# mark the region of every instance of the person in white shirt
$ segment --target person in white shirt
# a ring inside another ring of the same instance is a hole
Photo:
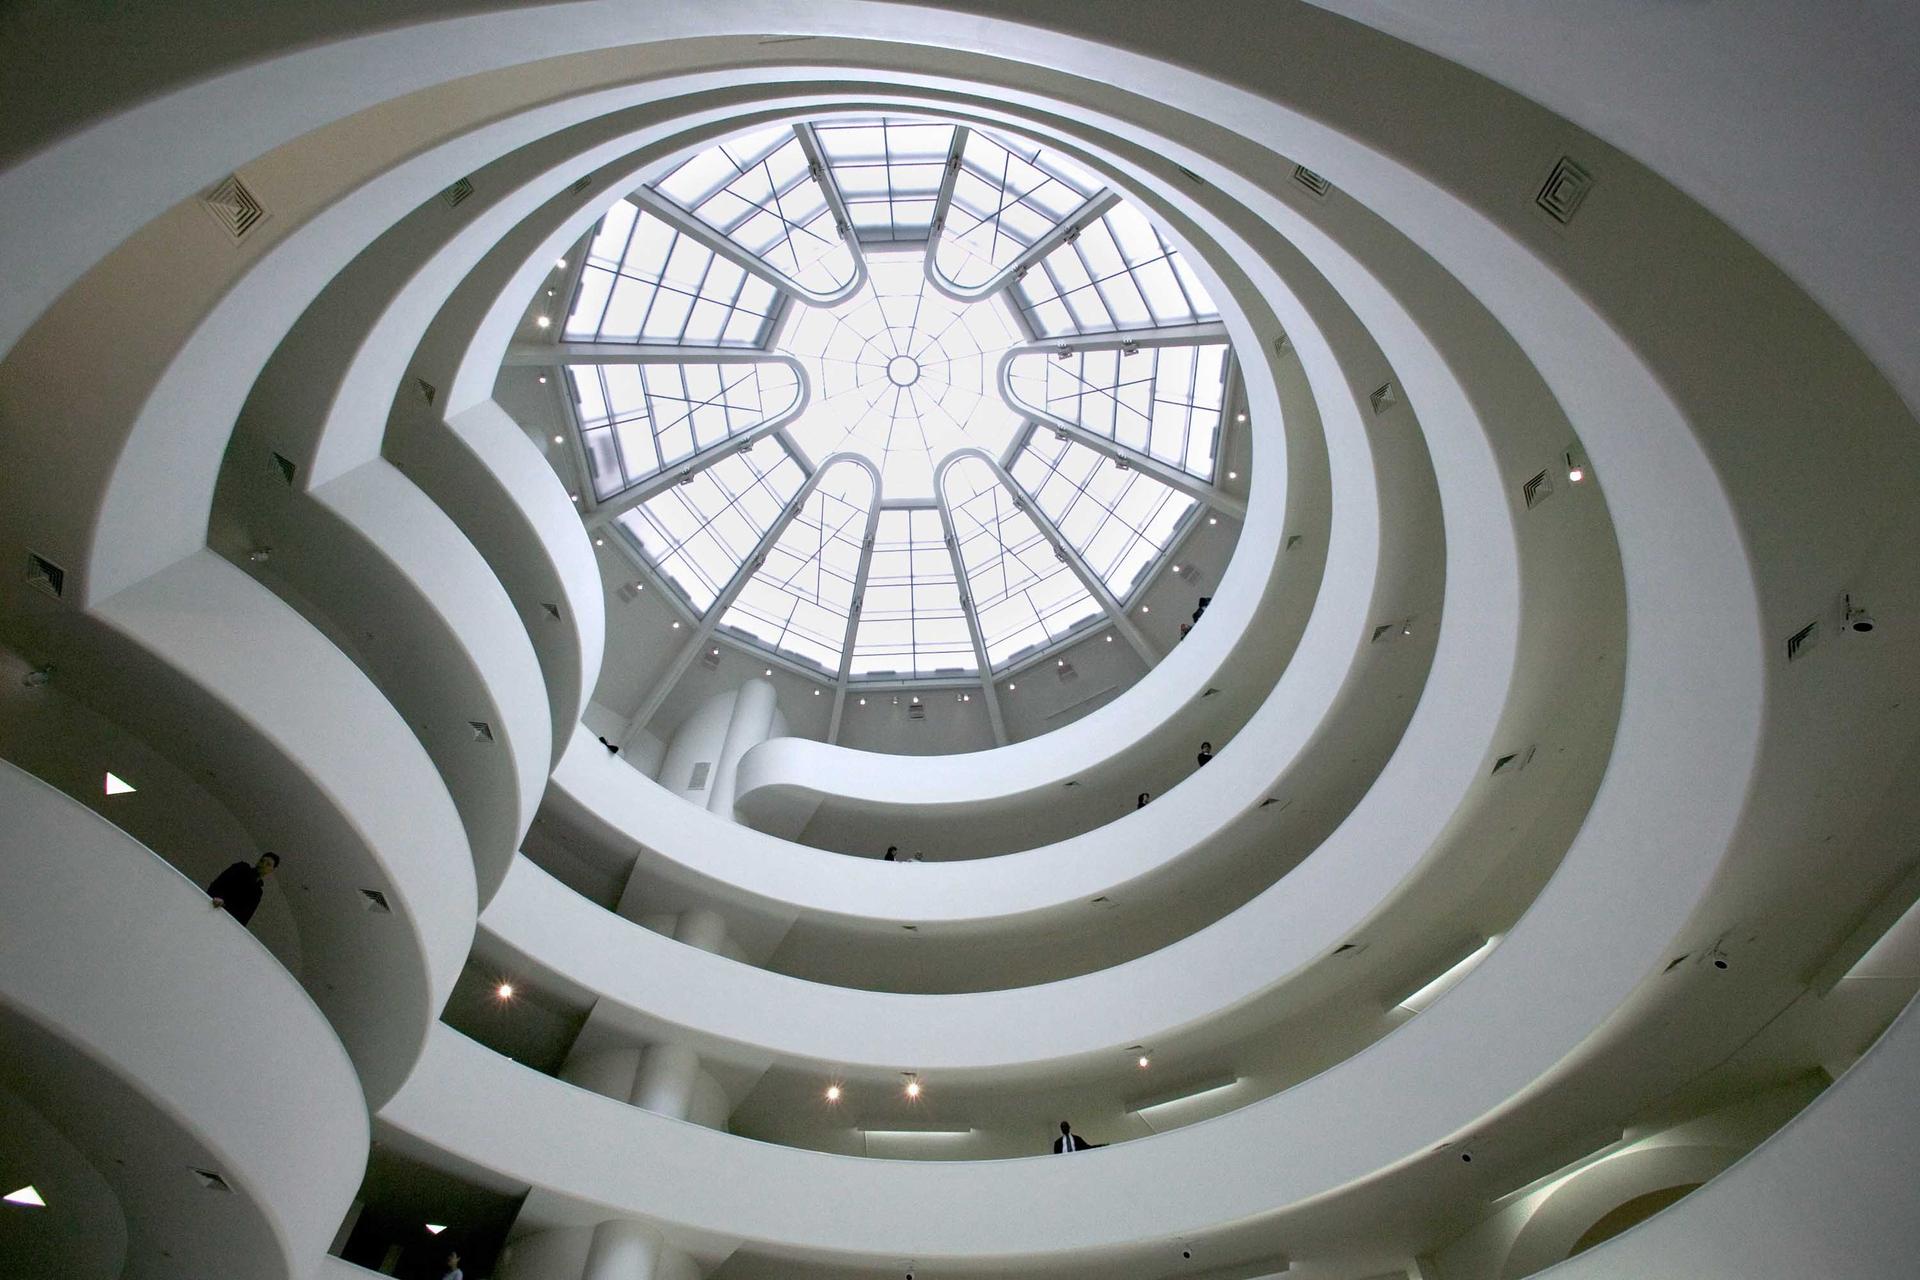
[[[459,1265],[459,1255],[455,1252],[450,1252],[446,1261],[447,1269],[442,1280],[464,1280],[464,1274]]]

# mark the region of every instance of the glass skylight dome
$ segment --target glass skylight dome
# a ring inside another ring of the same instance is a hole
[[[1232,357],[1212,299],[1173,246],[1145,216],[1073,162],[1015,137],[923,119],[835,119],[748,131],[675,165],[610,208],[590,239],[553,360],[565,373],[589,525],[609,528],[694,617],[693,643],[722,634],[844,683],[999,675],[1090,629],[1111,624],[1152,661],[1124,614],[1205,505],[1225,505],[1214,474]]]

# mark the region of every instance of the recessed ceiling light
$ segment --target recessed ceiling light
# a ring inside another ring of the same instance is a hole
[[[511,1000],[515,994],[515,988],[512,983],[503,981],[496,986],[495,994],[498,999],[504,1001]]]
[[[1210,516],[1208,519],[1208,525],[1217,525],[1217,518]]]
[[[133,793],[138,789],[110,771],[105,774],[104,785],[105,794],[110,796]]]
[[[1150,613],[1150,606],[1142,604],[1141,611],[1144,613]]]
[[[0,1198],[7,1203],[30,1207],[45,1207],[45,1200],[33,1185],[26,1185]]]
[[[1230,470],[1228,473],[1228,477],[1230,480],[1237,479],[1238,475],[1237,471]]]
[[[1107,643],[1111,643],[1113,641],[1113,637],[1110,633],[1104,638]]]
[[[1013,691],[1017,690],[1017,684],[1011,682],[1008,687],[1009,691]]]
[[[763,674],[770,677],[773,673],[773,668],[765,668]]]
[[[859,705],[863,706],[866,705],[866,699],[862,696],[858,701]]]
[[[821,696],[822,690],[816,687],[813,691],[813,696]]]
[[[1578,483],[1584,480],[1584,469],[1576,465],[1571,467],[1568,472],[1568,478],[1570,482]]]
[[[604,539],[600,538],[595,538],[595,546],[604,546]]]
[[[922,1088],[917,1078],[909,1077],[904,1090],[906,1095],[910,1099],[917,1099],[921,1096]]]
[[[571,501],[577,504],[579,501],[579,495],[576,493],[569,493],[570,502]]]
[[[1137,1059],[1138,1068],[1145,1069],[1150,1066],[1150,1057],[1142,1053]]]
[[[550,318],[544,315],[536,316],[535,322],[538,328],[545,329],[550,327],[551,322]]]
[[[671,624],[671,629],[679,629],[681,624],[678,620],[674,620]]]
[[[552,437],[554,444],[564,444],[564,437],[561,435],[556,435]]]
[[[1243,411],[1236,414],[1236,422],[1245,423],[1249,417],[1246,412]]]
[[[548,380],[546,375],[539,375],[537,379],[538,383],[545,384]]]
[[[427,1232],[431,1235],[440,1235],[447,1227],[443,1224],[435,1224],[430,1223],[424,1224]]]
[[[826,1100],[831,1103],[839,1101],[842,1095],[842,1091],[838,1085],[829,1085],[825,1092]]]
[[[558,258],[555,264],[556,269],[565,269],[567,266],[567,260],[564,258]]]
[[[716,648],[709,650],[713,656],[718,656],[720,651]]]

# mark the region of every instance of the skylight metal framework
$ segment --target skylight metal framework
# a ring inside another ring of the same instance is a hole
[[[710,245],[624,199],[608,210],[589,242],[561,337],[570,341],[631,342],[757,347],[766,340],[780,302],[772,284],[718,253]]]
[[[638,360],[568,363],[562,367],[597,509],[628,494],[647,480],[671,471],[682,476],[703,469],[727,450],[748,444],[796,417],[805,405],[803,376],[797,362],[781,358],[731,359],[721,350],[679,352],[694,359],[652,355]],[[622,504],[623,509],[654,495],[660,486]]]
[[[964,677],[981,671],[970,624],[961,605],[958,579],[946,545],[947,534],[939,508],[928,505],[881,510],[853,648],[851,679],[902,677]]]
[[[575,423],[571,451],[592,501],[582,506],[589,528],[618,526],[618,542],[653,572],[694,625],[665,682],[634,720],[640,726],[717,632],[835,681],[831,741],[851,689],[979,683],[997,741],[1006,741],[994,681],[1106,621],[1150,664],[1156,656],[1126,609],[1202,503],[1239,516],[1245,504],[1212,484],[1227,389],[1226,335],[1200,285],[1156,229],[1090,173],[1046,149],[989,131],[907,117],[833,118],[757,130],[700,152],[614,206],[577,251],[571,309],[554,342],[514,346],[506,363],[548,366]],[[971,305],[1002,291],[1008,306]]]
[[[787,290],[817,305],[829,305],[851,295],[859,286],[865,270],[860,249],[816,152],[812,152],[805,126],[781,125],[755,130],[699,152],[652,185],[650,190],[760,263]]]
[[[967,601],[989,669],[997,673],[1012,663],[1100,620],[1102,607],[1075,573],[1072,565],[1030,515],[1028,505],[985,453],[971,451],[953,455],[942,465],[940,488]]]
[[[760,567],[752,571],[718,625],[721,630],[769,650],[806,661],[826,673],[837,673],[842,662],[846,633],[854,616],[860,566],[866,561],[868,529],[877,513],[880,474],[867,459],[843,456],[838,461],[818,469],[815,484],[794,511]]]
[[[857,237],[863,245],[920,244],[929,236],[950,150],[957,132],[956,126],[908,118],[886,117],[878,118],[834,118],[805,126],[817,147]]]
[[[925,268],[930,279],[944,292],[958,300],[975,300],[995,293],[1077,227],[1096,218],[1119,199],[1089,173],[1051,149],[975,129],[961,129],[949,158],[949,179],[942,187],[934,220],[938,233],[928,241]]]
[[[1147,584],[1152,566],[1176,544],[1199,508],[1193,499],[1134,469],[1117,469],[1112,460],[1081,444],[1034,431],[1016,455],[1011,470],[1012,481],[1031,499],[1035,512],[1080,559],[1118,609],[1131,604]]]
[[[1214,343],[1122,348],[1061,348],[1050,353],[1028,349],[1015,354],[1007,365],[1006,385],[1011,402],[1032,414],[1075,424],[1124,448],[1183,470],[1203,481],[1212,482],[1227,387],[1228,347],[1224,340]]]
[[[1022,320],[1036,339],[1195,323],[1218,319],[1218,311],[1206,289],[1169,240],[1131,204],[1115,203],[1091,223],[1075,226],[1075,233],[1015,279],[1009,294]]]

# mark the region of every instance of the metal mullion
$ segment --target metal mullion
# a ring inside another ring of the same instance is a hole
[[[1110,622],[1149,667],[1157,661],[1158,657],[1104,580],[1092,570],[1078,550],[1064,536],[1042,509],[1037,500],[1007,472],[982,453],[978,455],[988,462],[998,480],[1013,495],[1041,533],[1062,555],[1083,586],[1107,615]],[[1117,518],[1111,510],[1103,507],[1109,518]]]
[[[835,698],[827,741],[831,744],[837,743],[850,681],[850,674],[860,618],[864,610],[864,597],[871,568],[878,522],[881,509],[879,486],[876,478],[863,539],[861,556],[857,566],[851,607],[844,632],[841,658],[835,681]]]
[[[963,162],[963,155],[971,131],[963,126],[956,126],[949,148],[941,184],[936,195],[923,262],[923,267],[930,277],[937,272],[936,264],[938,247],[944,232],[946,220],[951,211],[954,193]]]
[[[864,256],[844,195],[840,190],[832,167],[827,161],[811,124],[802,122],[794,127],[810,171],[817,169],[823,195],[839,226],[846,228],[840,237],[848,247],[853,264],[855,285],[867,275]],[[889,191],[891,191],[891,174],[889,168]],[[889,218],[891,222],[891,209],[889,205]]]
[[[935,505],[940,517],[949,558],[962,602],[962,611],[975,652],[980,684],[989,715],[990,724],[997,746],[1006,746],[1008,741],[995,687],[992,669],[977,614],[977,608],[961,557],[952,519],[944,489],[936,476]],[[949,456],[949,460],[962,455],[956,453]]]
[[[755,255],[747,251],[721,232],[666,198],[646,188],[642,188],[628,197],[645,211],[668,223],[679,234],[692,236],[702,245],[783,292],[793,289],[796,283],[786,280]]]

